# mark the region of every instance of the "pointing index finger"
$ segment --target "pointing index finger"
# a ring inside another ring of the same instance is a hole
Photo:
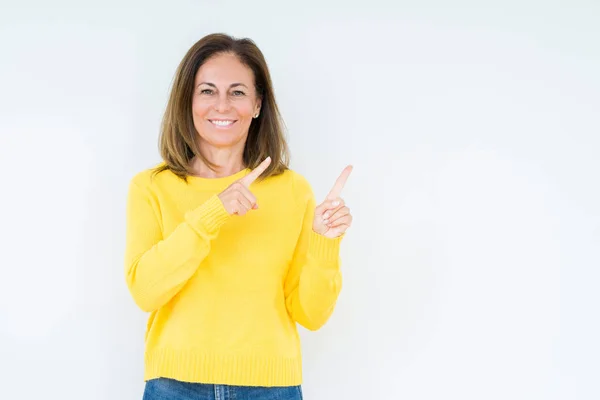
[[[272,158],[268,157],[266,159],[253,170],[245,176],[244,177],[240,179],[240,181],[244,186],[249,187],[251,183],[253,183],[267,168],[270,164],[271,163],[271,159]]]
[[[351,165],[350,165],[345,168],[337,179],[333,187],[327,196],[327,199],[334,199],[340,197],[343,188],[353,168]]]

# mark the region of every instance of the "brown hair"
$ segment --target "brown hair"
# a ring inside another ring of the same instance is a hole
[[[253,71],[256,93],[261,102],[261,111],[258,117],[252,120],[243,152],[243,162],[247,168],[253,169],[259,165],[267,156],[271,156],[271,163],[260,179],[283,173],[289,167],[289,152],[283,131],[283,122],[276,102],[270,74],[263,54],[254,42],[247,38],[238,39],[222,33],[215,33],[203,37],[190,48],[178,66],[162,122],[159,143],[160,153],[165,162],[154,171],[158,173],[169,170],[183,179],[192,174],[191,161],[195,155],[212,168],[216,167],[200,153],[197,139],[198,133],[193,123],[192,112],[192,102],[195,76],[198,70],[210,57],[224,53],[230,53],[236,55],[240,62]]]

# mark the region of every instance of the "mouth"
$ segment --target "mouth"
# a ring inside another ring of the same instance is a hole
[[[227,129],[234,125],[237,121],[236,120],[224,119],[209,119],[208,121],[214,126],[217,128],[222,129]]]

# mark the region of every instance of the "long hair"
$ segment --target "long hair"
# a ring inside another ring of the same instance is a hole
[[[283,173],[289,166],[289,151],[283,130],[283,122],[276,102],[272,83],[268,67],[262,52],[252,40],[247,38],[238,39],[222,33],[215,33],[203,37],[190,48],[178,66],[162,122],[159,143],[160,153],[164,163],[155,170],[156,173],[169,170],[184,180],[193,173],[191,166],[192,158],[197,157],[214,170],[214,165],[201,154],[198,142],[198,133],[194,126],[192,114],[192,104],[195,76],[200,67],[210,58],[218,54],[229,53],[236,55],[240,62],[252,70],[256,92],[261,102],[261,111],[258,117],[252,120],[243,152],[243,162],[246,167],[252,169],[259,165],[267,156],[271,156],[271,163],[259,179]]]

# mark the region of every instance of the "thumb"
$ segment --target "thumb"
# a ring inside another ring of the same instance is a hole
[[[315,208],[315,215],[319,216],[326,212],[328,210],[333,209],[337,207],[341,204],[341,200],[339,199],[330,199],[326,200]]]

